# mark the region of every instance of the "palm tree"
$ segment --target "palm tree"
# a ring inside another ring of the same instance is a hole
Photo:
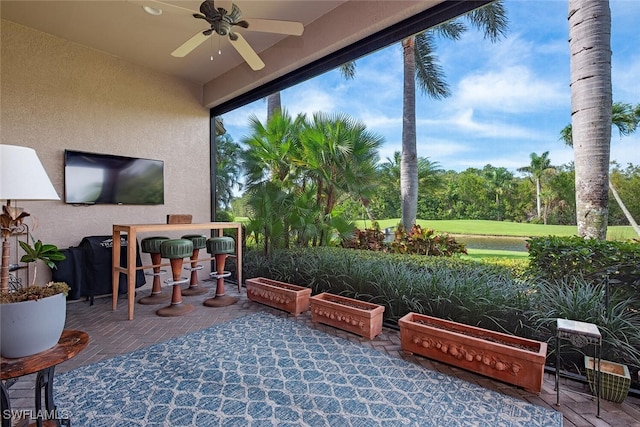
[[[531,161],[530,165],[524,167],[518,168],[518,172],[523,172],[529,174],[536,186],[536,198],[537,218],[541,219],[541,182],[544,175],[555,170],[555,167],[551,165],[548,151],[539,156],[535,153],[531,153],[530,156]]]
[[[402,41],[404,69],[403,98],[403,116],[401,172],[402,224],[405,229],[409,229],[415,224],[417,212],[418,192],[418,161],[416,139],[415,86],[417,82],[423,92],[434,99],[438,99],[449,96],[450,92],[442,69],[439,65],[435,53],[435,36],[439,35],[456,41],[468,29],[461,20],[448,21]],[[485,38],[489,38],[492,42],[497,40],[505,33],[507,25],[506,12],[502,1],[498,0],[463,16],[473,25],[484,32]]]
[[[288,208],[292,202],[289,196],[294,192],[298,175],[298,171],[290,159],[297,156],[296,152],[300,150],[299,134],[304,122],[304,116],[298,115],[294,120],[285,112],[277,112],[264,126],[256,116],[251,116],[249,120],[252,133],[249,137],[242,139],[247,149],[242,153],[243,167],[246,173],[246,180],[247,190],[250,194],[249,204],[253,209],[252,228],[261,230],[265,236],[265,253],[269,252],[271,247],[281,240],[284,247],[289,247],[289,220],[286,215],[292,211]],[[282,225],[275,225],[279,220]]]
[[[612,103],[612,125],[618,129],[620,136],[627,136],[635,132],[640,122],[640,103],[634,108],[631,104],[619,102]],[[560,131],[560,139],[568,146],[573,147],[572,124],[569,124]]]
[[[616,102],[612,104],[612,124],[618,129],[620,136],[627,136],[635,132],[640,122],[640,103],[634,108],[631,104]],[[610,179],[609,180],[608,187],[611,191],[616,201],[625,215],[628,221],[640,237],[640,228],[618,194]],[[573,147],[572,125],[568,124],[561,132],[561,140],[567,145]]]
[[[611,14],[608,0],[569,0],[569,42],[570,48],[572,131],[575,165],[577,227],[579,236],[590,238],[606,239],[608,216],[608,194],[610,147],[612,115],[611,48]]]
[[[341,194],[349,195],[359,200],[366,199],[374,189],[373,180],[375,176],[378,157],[377,151],[383,142],[383,138],[366,130],[366,125],[345,114],[327,115],[323,113],[315,113],[300,136],[302,149],[298,158],[291,160],[300,167],[315,186],[317,193],[316,204],[322,207],[322,217],[318,221],[320,231],[319,240],[320,244],[326,244],[328,235],[327,230],[330,218]]]
[[[267,121],[277,112],[282,110],[282,108],[280,92],[279,91],[272,94],[267,97]],[[347,80],[349,80],[355,77],[355,62],[349,62],[340,66],[339,69],[343,77]]]
[[[239,181],[241,167],[239,159],[241,151],[239,144],[235,143],[229,134],[224,134],[216,137],[216,159],[217,163],[216,168],[216,193],[218,197],[217,201],[219,209],[229,209],[234,196],[233,188],[242,188],[242,184]]]
[[[503,220],[502,196],[513,186],[513,174],[504,167],[495,168],[490,165],[486,165],[483,169],[484,174],[488,180],[491,191],[495,193],[495,199],[497,219],[499,221]]]

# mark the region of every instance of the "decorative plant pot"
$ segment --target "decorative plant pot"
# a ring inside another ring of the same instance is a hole
[[[416,313],[409,313],[398,320],[401,336],[401,346],[404,351],[420,355],[521,387],[528,391],[539,393],[542,387],[547,348],[546,343],[518,337]]]
[[[309,309],[309,298],[311,294],[311,289],[304,287],[278,281],[260,277],[246,280],[246,285],[247,295],[250,300],[286,311],[295,316],[297,316]]]
[[[50,349],[56,345],[63,331],[66,318],[66,296],[61,293],[52,296],[36,300],[4,304],[0,305],[0,352],[4,358],[17,358],[32,355]]]
[[[621,404],[627,397],[631,383],[630,374],[627,366],[625,365],[606,360],[600,360],[600,366],[601,376],[600,395],[603,399]],[[592,394],[596,395],[595,378],[596,372],[594,366],[594,357],[585,356],[584,359],[586,374]]]
[[[311,314],[312,323],[322,323],[371,339],[382,332],[382,324],[385,307],[380,305],[328,293],[321,293],[310,298]]]

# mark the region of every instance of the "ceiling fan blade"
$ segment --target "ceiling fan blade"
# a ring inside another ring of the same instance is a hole
[[[214,5],[216,9],[218,9],[222,8],[226,10],[227,14],[231,13],[233,6],[233,1],[231,0],[214,0]]]
[[[232,45],[244,59],[251,68],[255,71],[263,69],[265,65],[261,59],[253,49],[239,33],[235,33],[238,39],[234,40],[229,39]]]
[[[271,20],[267,19],[245,18],[249,25],[248,30],[253,31],[272,33],[289,35],[302,36],[305,27],[299,22],[289,21]]]
[[[131,3],[139,5],[143,7],[146,6],[154,9],[158,9],[164,12],[176,14],[192,16],[193,14],[198,12],[193,10],[160,1],[156,0],[126,0]]]
[[[187,55],[205,41],[209,36],[203,34],[203,32],[199,32],[196,34],[171,53],[172,57],[183,57]]]

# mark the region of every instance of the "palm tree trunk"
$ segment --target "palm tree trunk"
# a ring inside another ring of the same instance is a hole
[[[540,178],[536,178],[536,200],[537,214],[537,218],[540,219],[541,215],[541,182]]]
[[[572,134],[575,163],[576,209],[578,232],[581,237],[605,239],[608,219],[608,194],[610,147],[612,115],[611,50],[611,14],[608,0],[569,0],[569,33],[571,76]]]
[[[282,109],[281,104],[281,99],[280,92],[275,92],[267,97],[267,121],[274,116],[276,112],[281,112]]]
[[[415,104],[415,68],[414,37],[410,37],[402,41],[404,65],[403,108],[402,146],[400,183],[402,210],[402,225],[408,231],[416,222],[418,194],[418,169],[416,139]]]
[[[640,228],[626,207],[610,180],[609,187],[616,201],[623,212],[628,221],[639,237],[640,235]]]

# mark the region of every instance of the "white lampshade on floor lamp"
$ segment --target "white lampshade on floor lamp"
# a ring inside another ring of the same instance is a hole
[[[8,292],[10,247],[9,238],[14,231],[21,225],[24,218],[30,215],[21,208],[11,206],[11,201],[30,200],[56,200],[60,199],[34,149],[26,147],[0,144],[0,200],[6,200],[6,205],[3,206],[0,216],[0,225],[3,239],[2,246],[2,258],[0,280],[0,292]]]

